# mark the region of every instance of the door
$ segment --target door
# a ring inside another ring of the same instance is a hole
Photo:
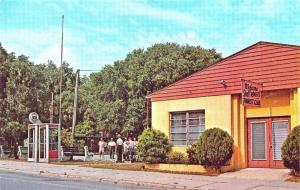
[[[49,154],[48,151],[49,153],[48,137],[47,139],[48,135],[48,129],[47,125],[41,125],[39,129],[39,162],[48,162],[49,160]]]
[[[271,155],[272,159],[270,165],[273,168],[284,168],[284,166],[281,157],[281,147],[287,137],[289,133],[290,127],[289,119],[287,118],[279,118],[277,119],[273,119],[271,125],[271,135],[272,149],[272,153]]]
[[[38,129],[37,125],[32,125],[28,127],[28,161],[33,161],[37,162],[38,154],[37,156],[38,152],[38,145],[37,141],[38,133],[37,134],[38,130]]]
[[[249,119],[248,122],[248,163],[248,167],[254,167],[275,168],[284,168],[281,158],[281,147],[288,134],[289,130],[289,118],[265,118],[263,119]]]

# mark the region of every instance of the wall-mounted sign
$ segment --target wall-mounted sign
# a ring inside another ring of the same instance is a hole
[[[258,83],[247,80],[242,79],[242,101],[244,106],[260,106],[261,104],[261,96],[263,87],[262,83]]]

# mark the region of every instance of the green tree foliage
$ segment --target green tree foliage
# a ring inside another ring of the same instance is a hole
[[[167,137],[165,134],[157,130],[151,129],[145,129],[141,135],[139,137],[139,142],[137,146],[137,154],[141,161],[145,162],[156,163],[165,162],[168,154],[171,148],[171,146]]]
[[[185,77],[190,74],[209,66],[220,59],[220,54],[216,53],[214,49],[207,50],[198,46],[196,47],[187,45],[183,46],[172,43],[157,44],[147,49],[138,49],[133,51],[123,60],[117,61],[112,65],[105,66],[100,72],[92,74],[89,80],[85,80],[82,84],[79,91],[81,104],[91,109],[94,114],[98,130],[109,130],[113,134],[117,132],[122,134],[133,133],[137,135],[141,133],[147,124],[146,117],[146,96],[147,94],[158,90],[176,81]]]
[[[76,140],[72,137],[72,133],[70,129],[62,129],[61,132],[62,146],[70,147],[70,146],[74,145],[75,141]]]
[[[225,131],[222,130],[218,128],[214,128],[206,130],[205,130],[200,137],[200,138],[196,143],[196,153],[200,164],[205,166],[206,167],[210,167],[215,169],[219,169],[223,166],[231,159],[233,152],[233,140],[231,136]]]
[[[34,65],[27,57],[23,55],[16,57],[14,53],[11,53],[6,56],[5,61],[0,64],[0,72],[4,79],[5,83],[5,90],[1,91],[6,95],[0,97],[0,136],[3,136],[8,142],[12,143],[23,140],[27,135],[28,116],[30,112],[36,112],[40,115],[40,120],[45,123],[50,121],[50,106],[52,97],[51,93],[54,93],[54,122],[58,122],[58,114],[59,106],[58,102],[59,96],[59,89],[60,69],[55,66],[55,64],[50,61],[46,64],[40,64]],[[62,111],[63,119],[62,121],[63,127],[69,127],[72,120],[73,86],[74,86],[74,75],[72,70],[67,63],[64,63],[62,68],[64,76],[62,86],[63,90],[62,99],[63,97]]]
[[[288,136],[281,148],[282,153],[282,157],[284,165],[288,168],[292,169],[295,175],[300,175],[300,126],[296,126]]]
[[[204,49],[199,46],[179,45],[172,43],[157,44],[147,49],[137,49],[128,54],[124,60],[117,61],[112,65],[105,66],[100,72],[94,73],[87,77],[80,78],[80,83],[78,103],[76,133],[86,135],[97,135],[100,131],[109,132],[110,134],[121,133],[124,135],[131,133],[136,136],[141,134],[147,124],[146,119],[146,96],[147,94],[158,90],[190,74],[207,67],[220,59],[220,54],[216,53],[214,49]],[[39,113],[42,122],[49,122],[50,118],[51,94],[54,93],[54,122],[58,123],[59,103],[59,92],[60,70],[54,63],[50,61],[45,64],[34,64],[25,56],[17,56],[13,53],[7,54],[5,50],[0,45],[0,81],[5,81],[6,90],[0,93],[0,136],[6,136],[7,139],[11,139],[9,133],[14,124],[20,131],[20,135],[15,136],[15,140],[24,138],[26,135],[26,130],[28,122],[28,114],[33,111]],[[75,82],[75,74],[73,70],[67,63],[63,63],[62,70],[63,77],[62,86],[62,128],[70,128],[72,124],[73,101],[73,97]]]

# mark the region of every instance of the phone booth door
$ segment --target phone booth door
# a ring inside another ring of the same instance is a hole
[[[39,162],[48,162],[49,160],[49,156],[48,151],[49,153],[49,138],[48,140],[49,129],[48,125],[40,125],[39,130]]]
[[[28,161],[33,161],[37,162],[38,145],[37,143],[38,129],[38,125],[29,125],[28,130]]]

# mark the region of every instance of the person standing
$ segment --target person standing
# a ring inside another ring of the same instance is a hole
[[[108,142],[108,146],[110,157],[110,159],[114,159],[115,150],[116,144],[113,139],[112,137],[109,143]]]
[[[105,141],[104,143],[103,139],[102,137],[98,143],[99,149],[99,155],[100,159],[102,159],[104,155],[103,156],[104,152],[104,147]]]
[[[117,143],[117,162],[122,162],[122,153],[123,141],[120,134],[118,134],[118,137],[116,145]]]
[[[132,163],[133,162],[135,161],[134,157],[135,151],[135,147],[134,149],[135,145],[134,142],[130,137],[129,139],[128,149],[129,151],[129,159]]]
[[[138,140],[137,142],[136,138],[133,139],[134,149],[134,160],[137,161],[138,159],[137,154],[137,150]]]
[[[124,161],[128,161],[129,159],[129,142],[127,138],[125,138],[125,140],[123,144],[124,150],[123,148],[124,152],[123,150],[123,155]]]

